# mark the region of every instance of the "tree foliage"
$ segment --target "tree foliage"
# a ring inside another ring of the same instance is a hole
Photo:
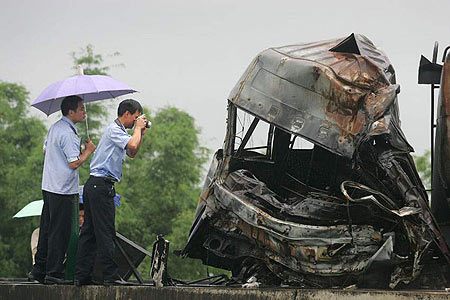
[[[43,161],[42,146],[46,130],[42,121],[27,115],[29,104],[27,100],[28,92],[23,86],[14,83],[0,82],[0,138],[2,142],[0,146],[0,201],[1,205],[0,216],[0,277],[22,277],[31,266],[30,235],[38,223],[38,217],[32,220],[20,219],[12,219],[13,215],[30,201],[42,198],[41,189],[42,167]]]
[[[430,150],[426,150],[423,154],[419,156],[413,155],[418,173],[426,189],[431,189],[431,154]]]
[[[192,280],[207,277],[210,272],[224,273],[225,271],[210,267],[209,268],[202,264],[201,260],[198,259],[182,258],[175,256],[172,252],[169,257],[168,266],[169,275],[173,278],[185,280]],[[185,245],[194,219],[195,211],[194,209],[186,209],[179,214],[172,222],[172,232],[166,237],[170,242],[170,246],[171,250],[181,250]]]
[[[89,44],[85,48],[81,48],[78,52],[73,52],[71,53],[73,61],[73,69],[77,70],[79,65],[81,66],[85,75],[109,75],[108,72],[111,68],[111,66],[104,65],[104,59],[102,55],[94,52],[94,47]],[[92,140],[98,141],[100,131],[105,123],[108,119],[108,111],[104,100],[100,102],[90,103],[85,104],[88,115],[88,122],[89,134]],[[82,139],[87,140],[85,123],[81,123],[76,126],[79,128],[79,134]],[[111,56],[119,56],[120,52],[116,52]]]
[[[111,67],[104,65],[104,59],[102,55],[94,52],[94,47],[89,44],[86,47],[82,48],[77,52],[72,52],[71,54],[73,62],[73,69],[76,70],[81,66],[85,75],[109,75],[108,72]],[[111,103],[107,101],[99,101],[101,102],[87,103],[85,104],[87,115],[87,120],[90,138],[97,146],[101,134],[101,130],[108,121],[109,123],[107,105]],[[90,156],[88,160],[82,165],[79,171],[80,175],[80,182],[81,184],[85,182],[89,176],[89,167],[92,156]],[[83,143],[87,140],[87,135],[86,124],[85,122],[77,123],[78,133]],[[119,52],[115,52],[112,56],[120,56]]]
[[[94,53],[94,49],[93,45],[89,44],[85,48],[81,48],[78,52],[72,52],[71,54],[74,64],[73,69],[77,71],[79,64],[83,69],[85,75],[108,75],[108,71],[112,67],[104,65],[104,59],[102,55]],[[119,56],[120,54],[119,52],[115,52],[112,56]]]

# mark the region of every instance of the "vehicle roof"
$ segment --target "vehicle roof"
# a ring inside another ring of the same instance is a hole
[[[359,34],[351,34],[349,37],[270,48],[261,52],[251,63],[227,98],[237,106],[262,119],[294,134],[299,135],[340,155],[351,157],[362,137],[371,131],[373,123],[383,117],[392,105],[397,110],[396,96],[399,91],[399,86],[395,84],[395,74],[394,69],[385,54],[374,46],[368,38]],[[390,118],[378,127],[376,134],[389,133]]]

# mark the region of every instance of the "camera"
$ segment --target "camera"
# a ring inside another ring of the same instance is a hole
[[[150,128],[152,124],[151,121],[147,120],[145,126],[146,128]],[[145,116],[144,113],[143,115],[141,115],[137,118],[141,118]]]

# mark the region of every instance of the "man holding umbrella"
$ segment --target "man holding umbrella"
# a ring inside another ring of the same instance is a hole
[[[42,283],[52,284],[63,283],[63,262],[68,246],[71,229],[73,206],[73,202],[78,200],[78,194],[79,178],[78,169],[97,148],[88,138],[84,153],[80,153],[80,140],[77,134],[76,123],[84,121],[86,117],[86,113],[83,101],[79,96],[68,96],[63,99],[61,106],[62,118],[51,126],[48,132],[45,144],[45,154],[42,184],[43,198],[44,202],[40,222],[40,232],[34,266],[28,276],[30,280],[36,280]]]
[[[99,143],[98,148],[92,159],[90,167],[90,176],[84,187],[83,198],[85,213],[85,220],[80,234],[75,271],[75,284],[79,286],[91,283],[92,269],[96,253],[98,253],[102,268],[104,285],[127,285],[128,283],[120,278],[117,265],[114,260],[115,214],[114,198],[115,194],[114,184],[122,179],[122,165],[126,154],[133,159],[139,150],[147,127],[147,121],[145,115],[140,116],[142,108],[138,101],[128,98],[120,103],[118,109],[118,118],[108,126]],[[135,126],[133,134],[129,135],[126,130]]]

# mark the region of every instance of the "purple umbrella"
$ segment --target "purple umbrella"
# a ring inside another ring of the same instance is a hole
[[[68,96],[75,95],[80,96],[85,102],[91,102],[100,100],[114,98],[137,91],[121,82],[111,77],[102,75],[83,75],[83,69],[79,66],[79,75],[74,76],[54,83],[46,88],[31,105],[45,113],[48,116],[53,113],[60,110],[61,103],[64,98]]]
[[[54,83],[46,88],[31,105],[45,113],[47,116],[55,112],[60,110],[61,103],[64,98],[71,95],[77,95],[83,98],[84,102],[89,102],[113,98],[130,93],[136,92],[136,90],[121,82],[111,77],[102,75],[83,75],[81,68],[80,74]]]

